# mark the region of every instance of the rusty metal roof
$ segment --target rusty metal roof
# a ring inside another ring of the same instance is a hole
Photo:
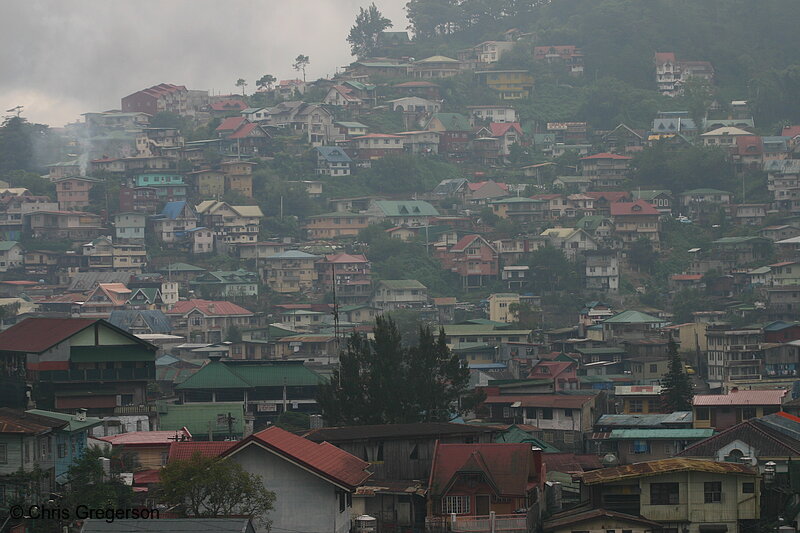
[[[586,485],[599,484],[682,471],[696,471],[726,474],[733,474],[756,475],[754,470],[743,464],[684,458],[670,458],[661,460],[652,461],[595,470],[581,474],[582,481]]]

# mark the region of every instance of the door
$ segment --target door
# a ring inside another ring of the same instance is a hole
[[[490,512],[490,497],[487,495],[476,495],[476,515],[481,516],[488,516]]]

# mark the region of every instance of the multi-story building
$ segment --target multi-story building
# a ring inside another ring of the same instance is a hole
[[[233,161],[221,162],[220,166],[225,178],[225,191],[234,191],[247,198],[252,198],[253,195],[252,174],[255,163],[246,161],[235,160]]]
[[[259,278],[258,273],[247,271],[243,269],[239,269],[235,271],[209,271],[197,277],[189,283],[191,288],[200,296],[204,298],[230,298],[258,296]]]
[[[530,97],[533,91],[534,85],[534,80],[528,70],[490,70],[488,71],[476,71],[475,74],[480,82],[490,89],[498,93],[499,98],[503,100],[515,100],[526,99]]]
[[[41,211],[29,212],[25,216],[33,238],[80,240],[92,239],[105,232],[98,214],[75,211]]]
[[[245,329],[251,325],[254,313],[242,307],[228,301],[213,301],[200,299],[180,300],[165,313],[171,322],[173,334],[180,335],[186,338],[187,342],[206,343],[218,343],[227,339],[231,328]]]
[[[440,133],[440,140],[438,149],[440,153],[455,159],[461,159],[467,157],[470,152],[470,146],[472,134],[472,127],[468,118],[458,113],[434,113],[424,126],[425,130]]]
[[[151,116],[161,112],[168,112],[180,115],[187,115],[189,110],[188,107],[188,96],[189,92],[185,86],[178,86],[166,83],[162,83],[136,92],[122,98],[121,103],[121,110],[124,112],[135,112],[146,113]]]
[[[349,176],[351,173],[351,168],[352,160],[342,148],[331,146],[320,146],[315,148],[317,156],[317,167],[315,171],[317,175],[338,176]]]
[[[197,227],[197,222],[198,218],[193,208],[185,201],[173,201],[165,204],[160,214],[150,217],[154,233],[159,241],[168,244],[181,241],[185,233]]]
[[[404,150],[402,137],[398,135],[378,133],[372,133],[362,136],[353,138],[350,143],[354,148],[355,158],[360,164],[368,165],[371,161],[379,159],[389,155],[397,155],[402,154]]]
[[[372,304],[376,307],[388,311],[400,309],[411,309],[423,307],[428,301],[428,288],[417,280],[406,279],[408,280],[381,280],[376,283],[375,290],[372,299]]]
[[[205,200],[195,207],[204,227],[214,230],[215,236],[215,245],[232,245],[257,242],[260,228],[260,222],[264,215],[258,206],[231,206],[225,202],[214,200]]]
[[[369,260],[362,254],[354,255],[340,253],[326,256],[316,263],[318,281],[322,289],[327,293],[335,289],[337,302],[343,305],[356,304],[362,304],[368,301],[372,292],[371,279],[371,268]]]
[[[567,71],[573,75],[582,75],[584,71],[583,54],[581,50],[574,45],[553,45],[549,46],[534,46],[533,57],[535,61],[542,61],[548,63],[558,63],[563,64]]]
[[[317,272],[315,264],[319,257],[299,250],[290,250],[285,252],[272,255],[263,260],[264,265],[261,277],[273,291],[281,293],[298,293],[308,291],[312,289],[317,279]]]
[[[757,471],[746,465],[737,463],[724,463],[679,457],[607,468],[586,472],[581,475],[582,499],[589,501],[592,507],[628,516],[639,517],[660,523],[662,529],[675,529],[692,533],[715,530],[736,533],[746,531],[745,524],[760,517],[760,479]]]
[[[134,188],[142,187],[155,189],[157,198],[161,202],[168,202],[181,201],[187,199],[187,186],[184,182],[183,176],[169,173],[148,171],[140,174],[135,177],[132,183]]]
[[[443,267],[459,275],[464,288],[468,289],[481,287],[490,281],[497,278],[499,274],[499,255],[494,247],[480,235],[467,235],[451,247],[443,246],[436,246],[434,254],[442,263]]]
[[[489,320],[496,322],[514,323],[518,320],[519,311],[512,306],[520,306],[520,298],[519,294],[513,293],[495,293],[488,296],[489,311]]]
[[[355,237],[364,229],[369,225],[370,218],[364,214],[359,214],[345,211],[310,216],[305,227],[309,240],[326,240],[340,238]]]
[[[743,390],[733,387],[725,394],[711,394],[695,395],[692,402],[693,406],[693,428],[712,428],[717,431],[721,431],[737,424],[742,421],[761,417],[781,411],[783,404],[789,401],[790,397],[789,393],[786,389],[754,390]]]
[[[620,186],[628,177],[628,175],[631,157],[619,154],[605,153],[599,153],[581,158],[581,174],[591,180],[593,187],[607,188]]]
[[[133,212],[123,212],[114,215],[114,221],[115,237],[119,242],[139,243],[143,243],[145,239],[146,217],[145,213]]]
[[[619,273],[618,252],[615,250],[586,250],[583,254],[586,259],[585,270],[585,288],[589,291],[600,291],[608,293],[616,293],[619,289]]]
[[[695,78],[711,82],[714,76],[714,70],[712,64],[706,61],[678,61],[674,52],[656,52],[655,56],[656,72],[656,83],[659,91],[666,96],[677,96],[682,94],[684,85],[691,78]]]
[[[99,180],[83,177],[65,177],[55,181],[56,191],[59,209],[64,211],[71,210],[79,210],[90,206],[90,190],[97,184]]]
[[[28,318],[0,333],[0,357],[3,361],[4,396],[11,401],[4,404],[14,407],[27,403],[24,392],[25,383],[33,387],[34,400],[39,407],[71,412],[79,408],[88,409],[90,414],[113,415],[118,407],[147,404],[147,381],[155,379],[155,346],[103,320],[86,318],[74,319]],[[13,382],[6,386],[5,379]]]
[[[658,250],[660,246],[660,224],[659,220],[661,215],[653,206],[643,200],[637,200],[633,202],[617,202],[610,205],[611,221],[614,225],[614,234],[621,238],[624,247],[628,248],[642,237],[649,240],[654,250]]]

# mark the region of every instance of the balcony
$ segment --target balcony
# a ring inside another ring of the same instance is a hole
[[[137,405],[119,406],[115,407],[113,413],[115,416],[134,415],[155,415],[157,409],[155,405],[148,405]]]
[[[466,533],[515,532],[528,532],[527,515],[522,514],[497,515],[493,513],[487,516],[461,516],[457,515],[426,517],[425,522],[425,528],[428,533],[435,533],[453,532]]]
[[[39,373],[39,380],[46,382],[82,382],[105,381],[122,381],[145,380],[155,379],[155,366],[148,368],[129,368],[97,369],[77,370],[75,369],[59,371],[43,371]]]

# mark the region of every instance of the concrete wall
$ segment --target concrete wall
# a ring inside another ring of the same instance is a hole
[[[345,508],[344,513],[339,512],[335,485],[255,444],[251,444],[230,457],[250,473],[260,475],[266,488],[276,493],[274,509],[269,516],[274,531],[293,531],[307,533],[348,533],[350,526],[350,508]],[[261,524],[256,524],[258,533],[265,533],[266,529]]]

